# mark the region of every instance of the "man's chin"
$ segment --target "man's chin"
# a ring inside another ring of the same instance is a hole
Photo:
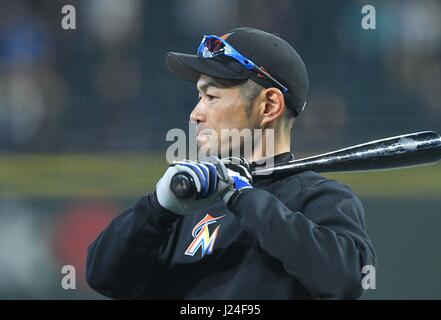
[[[238,157],[242,156],[240,145],[236,148],[231,148],[230,146],[227,150],[225,147],[212,146],[210,137],[208,135],[204,136],[198,136],[197,141],[197,146],[198,158],[203,157],[216,156],[219,158],[224,158],[233,156]],[[198,159],[201,160],[203,159]]]
[[[221,155],[219,151],[219,148],[216,147],[211,145],[211,141],[202,141],[198,139],[197,141],[197,145],[198,159],[201,160],[207,160],[205,159],[211,156],[215,156],[221,159]]]

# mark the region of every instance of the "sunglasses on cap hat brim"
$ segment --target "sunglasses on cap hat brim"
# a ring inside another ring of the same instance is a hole
[[[225,56],[233,59],[240,63],[244,67],[249,70],[251,70],[266,78],[267,80],[271,82],[277,87],[284,93],[288,92],[288,88],[286,87],[274,78],[266,71],[262,67],[258,67],[253,61],[247,58],[241,54],[232,46],[226,41],[220,37],[213,35],[204,35],[204,36],[197,50],[197,55],[203,58],[208,59]]]

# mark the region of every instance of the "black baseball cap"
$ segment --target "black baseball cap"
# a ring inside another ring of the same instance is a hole
[[[269,73],[274,78],[289,89],[284,95],[286,104],[293,109],[296,117],[305,108],[308,89],[308,76],[306,68],[300,56],[290,44],[278,36],[255,28],[243,27],[232,30],[221,37],[232,46],[241,54]],[[178,77],[191,82],[197,82],[201,74],[220,79],[242,80],[251,79],[265,88],[274,87],[274,84],[254,71],[247,69],[233,58],[224,56],[211,58],[204,58],[197,55],[173,52],[167,52],[166,57],[166,66]]]

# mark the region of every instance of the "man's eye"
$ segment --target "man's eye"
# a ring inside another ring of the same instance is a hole
[[[217,97],[210,95],[205,95],[206,98],[209,102],[212,101],[217,98]],[[200,101],[203,97],[204,96],[198,96],[198,100]]]

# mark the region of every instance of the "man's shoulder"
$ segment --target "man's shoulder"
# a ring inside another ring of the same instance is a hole
[[[360,200],[350,187],[339,181],[325,177],[314,171],[304,171],[297,174],[289,176],[279,180],[275,185],[274,188],[282,197],[285,203],[294,201],[298,205],[306,201],[332,202],[342,199],[349,199],[356,202],[360,206]]]
[[[309,189],[339,189],[347,191],[352,192],[352,189],[348,186],[341,182],[333,179],[328,178],[314,171],[304,171],[298,173],[294,175],[289,176],[280,180],[283,184],[298,184],[302,190]]]

